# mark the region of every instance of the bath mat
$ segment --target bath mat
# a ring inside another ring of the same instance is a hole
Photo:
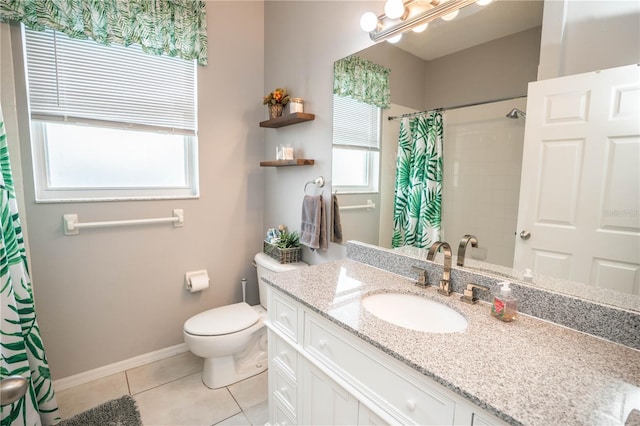
[[[59,423],[58,426],[142,426],[142,422],[135,401],[132,397],[127,395],[117,399],[111,400],[98,406],[76,415]]]

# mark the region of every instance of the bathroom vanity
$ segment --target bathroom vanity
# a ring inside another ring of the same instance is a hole
[[[268,312],[270,424],[370,424],[477,425],[624,424],[632,410],[640,410],[640,351],[524,315],[511,323],[503,323],[490,316],[490,305],[483,302],[473,305],[462,303],[458,293],[443,297],[432,287],[424,289],[415,286],[413,280],[349,259],[345,259],[295,271],[263,277],[270,286]],[[450,307],[464,316],[469,323],[464,331],[453,333],[427,333],[406,328],[383,321],[363,307],[362,300],[369,295],[379,293],[415,294]]]

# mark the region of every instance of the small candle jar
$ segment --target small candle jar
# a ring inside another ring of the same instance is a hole
[[[294,158],[294,149],[291,145],[287,144],[288,145],[284,145],[284,154],[283,152],[284,158],[282,159],[287,160],[293,160]]]
[[[290,113],[294,113],[298,112],[302,113],[304,109],[303,106],[303,99],[301,98],[291,98],[289,103],[290,107]]]
[[[284,160],[285,158],[285,145],[281,144],[276,146],[276,160]]]

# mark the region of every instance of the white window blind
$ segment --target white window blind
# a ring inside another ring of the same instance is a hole
[[[189,135],[196,135],[196,62],[175,58],[142,54],[142,49],[137,46],[122,47],[117,45],[107,46],[100,45],[91,40],[77,40],[55,31],[34,31],[25,29],[30,108],[32,119],[39,120],[94,124],[96,120],[105,125],[144,130],[157,130]]]
[[[379,149],[380,108],[378,107],[357,101],[351,98],[334,95],[333,138],[333,145],[339,145],[375,149]]]

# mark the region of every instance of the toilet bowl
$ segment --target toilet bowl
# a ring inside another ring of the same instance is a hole
[[[215,389],[226,386],[262,372],[267,369],[267,336],[265,324],[267,303],[266,284],[260,279],[264,273],[277,273],[309,266],[302,262],[287,264],[282,264],[263,253],[258,253],[255,257],[259,287],[260,305],[251,306],[244,302],[219,307],[198,314],[186,320],[183,330],[184,340],[189,350],[195,355],[205,359],[202,380],[207,387]]]

